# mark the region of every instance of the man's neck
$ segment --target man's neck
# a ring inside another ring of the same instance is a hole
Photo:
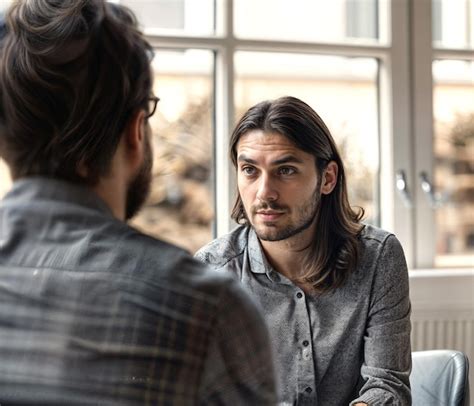
[[[294,236],[284,240],[278,241],[266,241],[260,240],[264,253],[269,263],[275,270],[289,279],[292,280],[298,279],[301,275],[305,255],[309,249],[311,249],[311,243],[314,237],[314,232],[315,224]]]
[[[124,221],[125,219],[125,192],[123,183],[119,182],[112,178],[106,179],[101,179],[97,185],[92,188],[92,191],[98,195],[106,204],[110,209],[113,215],[119,220]]]

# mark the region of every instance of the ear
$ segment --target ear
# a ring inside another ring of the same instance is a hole
[[[145,139],[146,125],[145,112],[143,109],[139,109],[131,116],[127,124],[125,134],[125,139],[127,147],[127,150],[131,152],[131,153],[143,150],[143,144]]]
[[[337,183],[338,175],[338,164],[334,161],[330,161],[324,170],[322,174],[321,190],[320,190],[322,194],[330,194],[334,189]]]

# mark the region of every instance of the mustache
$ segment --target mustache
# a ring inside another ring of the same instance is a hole
[[[255,213],[261,210],[266,210],[283,211],[287,211],[287,206],[280,205],[274,202],[262,202],[261,204],[253,206],[252,208],[252,212]]]

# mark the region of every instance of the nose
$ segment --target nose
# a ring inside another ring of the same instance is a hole
[[[277,189],[271,179],[268,175],[263,175],[258,179],[258,187],[256,196],[258,200],[265,202],[266,201],[276,201],[278,198],[278,193]]]

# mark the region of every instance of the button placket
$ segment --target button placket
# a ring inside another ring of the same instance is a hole
[[[302,290],[297,288],[296,293],[293,293],[296,308],[295,311],[298,316],[298,331],[297,333],[299,337],[297,346],[300,353],[299,361],[300,363],[298,377],[299,397],[301,396],[301,401],[307,402],[309,398],[313,399],[317,393],[314,392],[315,376],[312,348],[310,337],[312,336],[310,323],[309,312],[308,308],[309,304],[306,299],[306,295]]]

